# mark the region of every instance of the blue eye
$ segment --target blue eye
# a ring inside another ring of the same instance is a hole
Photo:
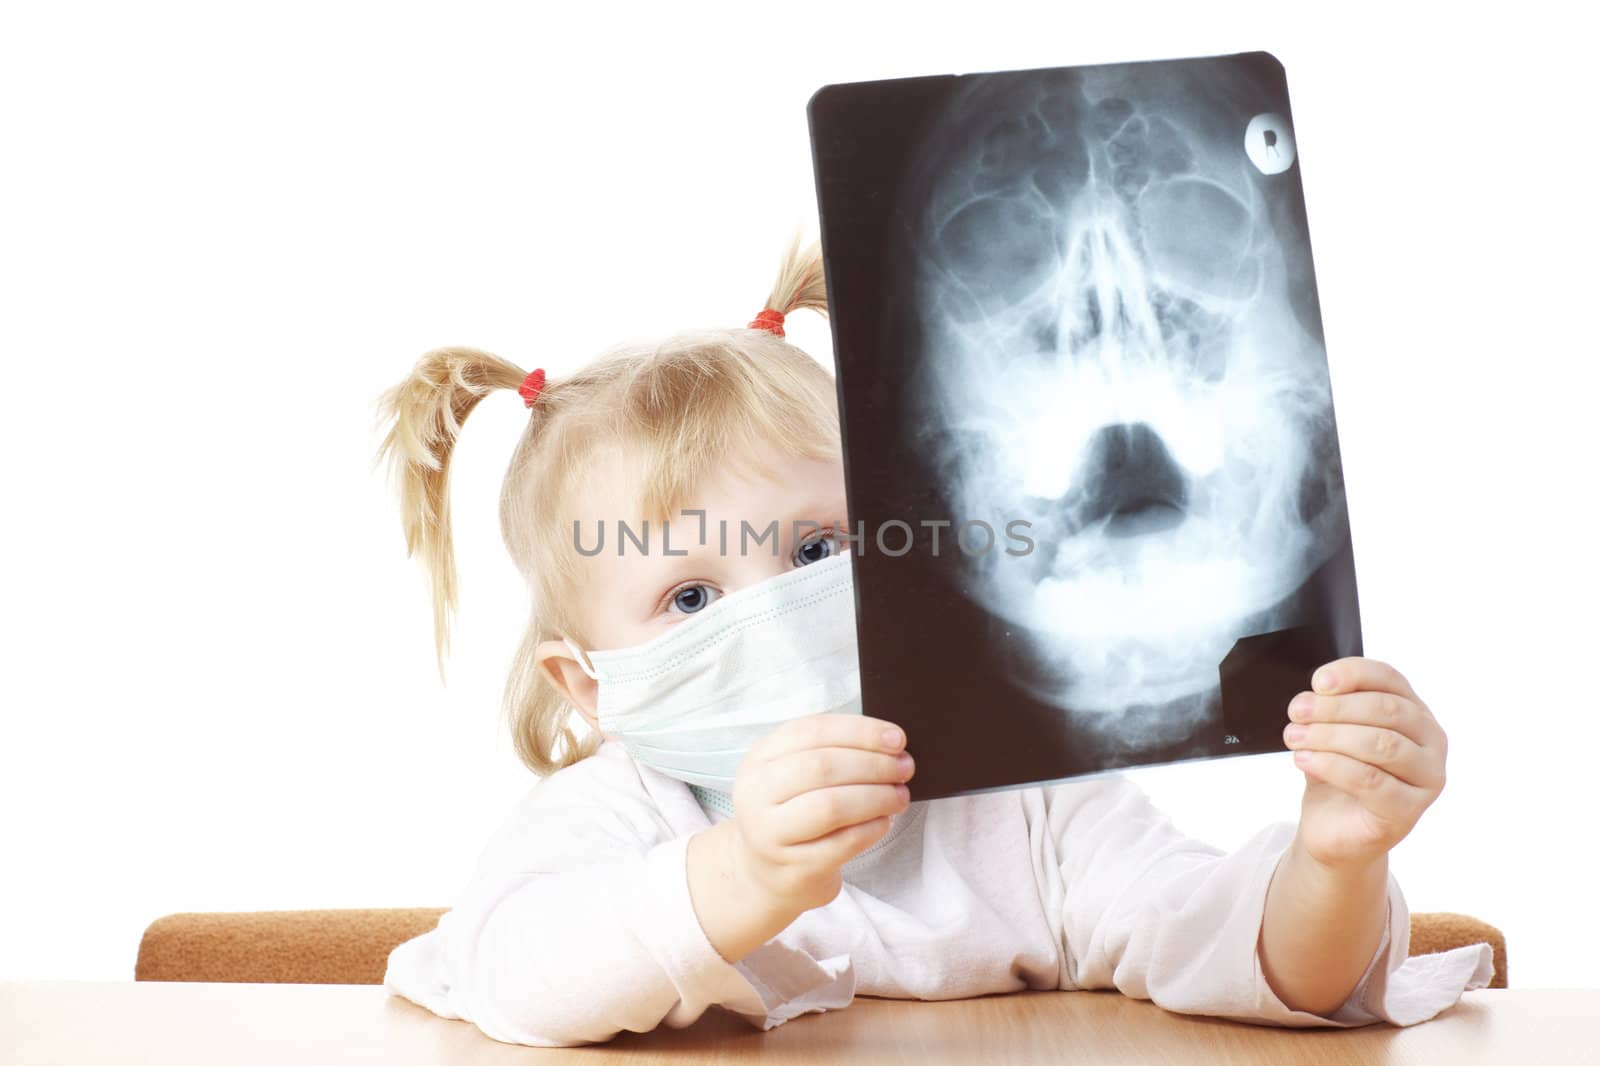
[[[703,609],[716,599],[718,594],[710,585],[691,585],[678,590],[671,599],[671,608],[679,613],[690,614],[695,613]]]
[[[792,558],[793,564],[798,567],[822,561],[837,553],[839,546],[834,533],[830,530],[802,543],[796,548]]]

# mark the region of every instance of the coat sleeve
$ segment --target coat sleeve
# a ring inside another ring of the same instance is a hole
[[[1059,859],[1062,884],[1063,988],[1113,988],[1171,1010],[1287,1027],[1358,1026],[1382,1020],[1402,1027],[1426,1020],[1457,1001],[1465,990],[1486,987],[1493,973],[1492,951],[1487,943],[1409,959],[1409,911],[1397,881],[1389,875],[1387,926],[1367,969],[1343,1005],[1327,1016],[1288,1008],[1264,977],[1257,948],[1268,886],[1278,860],[1294,839],[1295,822],[1270,823],[1232,854],[1181,834],[1135,782],[1119,774],[1046,787],[1046,820]]]
[[[631,765],[598,754],[539,781],[486,849],[458,904],[443,915],[436,929],[397,946],[389,956],[385,988],[446,1018],[469,1020],[493,1040],[536,1046],[573,1046],[607,1041],[620,1032],[687,1027],[715,1004],[766,1030],[800,1013],[845,1007],[854,997],[854,975],[847,956],[818,960],[777,936],[734,965],[723,959],[706,937],[693,908],[687,882],[687,836],[673,836],[645,794]]]

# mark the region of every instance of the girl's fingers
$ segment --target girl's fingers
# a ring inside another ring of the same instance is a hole
[[[1426,791],[1401,780],[1379,768],[1337,752],[1318,750],[1296,752],[1295,765],[1311,776],[1325,782],[1358,799],[1362,806],[1378,817],[1394,823],[1409,826],[1415,822],[1417,812],[1425,807],[1432,798]]]
[[[755,754],[761,761],[770,761],[784,755],[809,748],[831,746],[860,748],[865,750],[895,752],[905,746],[905,732],[892,722],[860,714],[831,712],[809,715],[786,721],[752,745],[747,755]],[[893,731],[895,738],[891,740],[884,735],[886,731]]]
[[[815,839],[798,844],[789,849],[801,864],[814,868],[838,867],[882,838],[892,826],[893,815],[884,815],[865,822],[843,827]]]
[[[837,785],[895,783],[908,780],[914,772],[914,763],[910,755],[904,751],[894,754],[851,747],[817,747],[789,753],[772,760],[763,769],[758,788],[766,801],[775,804],[783,803],[809,790]]]
[[[1304,734],[1296,738],[1289,735],[1292,725],[1286,730],[1285,743],[1292,749],[1336,752],[1381,769],[1406,783],[1425,790],[1442,788],[1439,768],[1424,748],[1403,734],[1389,728],[1334,722],[1315,722],[1302,726]]]
[[[1326,664],[1313,673],[1313,689],[1322,694],[1335,695],[1365,690],[1388,692],[1416,703],[1422,703],[1407,679],[1392,666],[1379,660],[1362,657],[1346,657]]]
[[[1309,724],[1321,722],[1355,724],[1391,730],[1420,745],[1431,745],[1442,741],[1442,730],[1432,716],[1411,699],[1388,692],[1363,690],[1330,696],[1308,692],[1297,695],[1290,705],[1289,716],[1295,722]]]
[[[773,820],[765,836],[775,844],[786,847],[814,840],[841,828],[903,811],[909,804],[909,788],[903,784],[850,784],[810,790],[772,808],[770,814]]]

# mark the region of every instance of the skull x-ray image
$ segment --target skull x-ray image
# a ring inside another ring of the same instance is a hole
[[[917,798],[1016,786],[1153,763],[1281,751],[1287,704],[1321,662],[1362,651],[1346,500],[1293,126],[1283,67],[1267,52],[1225,56],[826,85],[808,105],[846,450],[865,713],[904,723],[918,761]]]

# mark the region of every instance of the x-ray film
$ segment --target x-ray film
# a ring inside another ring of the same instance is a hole
[[[900,79],[823,86],[808,106],[843,424],[865,713],[905,724],[918,767],[913,794],[921,799],[1066,779],[1141,765],[1282,751],[1287,704],[1322,662],[1362,652],[1352,544],[1290,102],[1283,67],[1265,51],[1214,57]]]

